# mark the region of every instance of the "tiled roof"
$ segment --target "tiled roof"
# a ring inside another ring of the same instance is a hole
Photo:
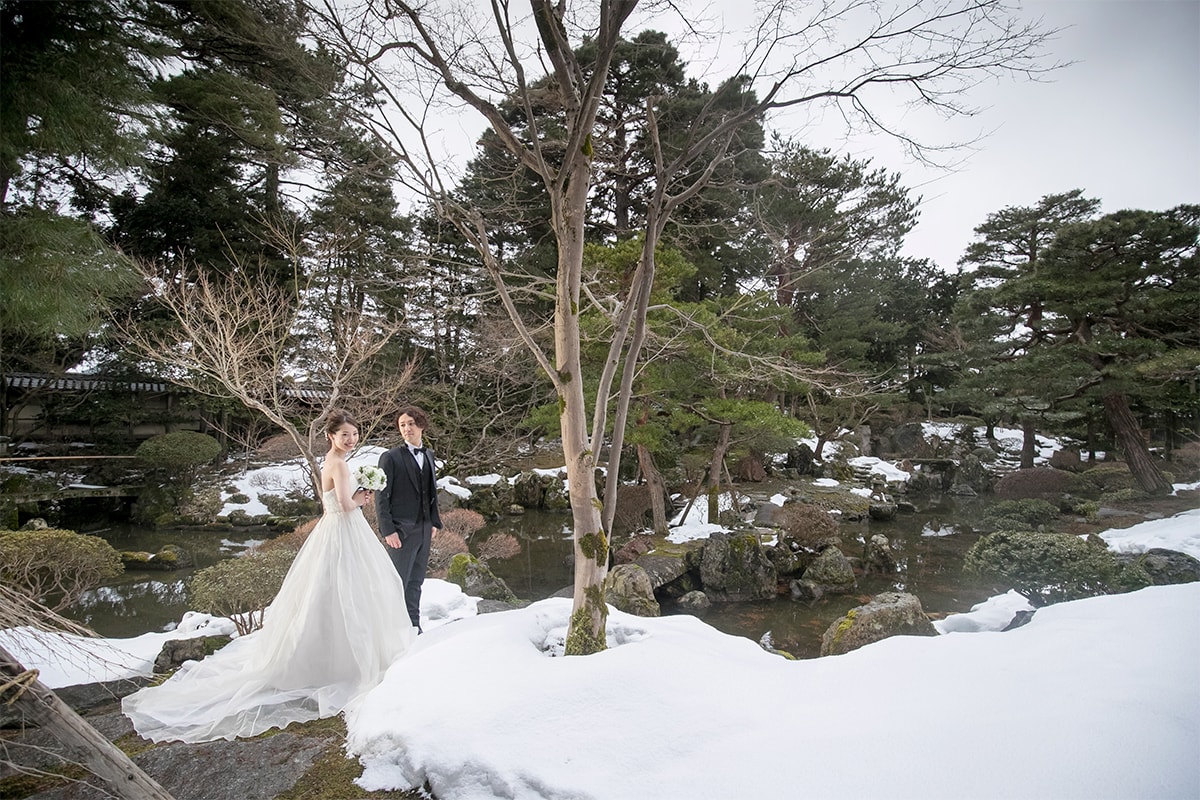
[[[7,387],[22,389],[46,389],[62,391],[122,390],[157,393],[189,391],[184,387],[164,381],[134,380],[120,378],[110,378],[98,375],[76,374],[57,376],[29,373],[12,373],[3,375]],[[302,386],[288,386],[282,388],[282,393],[286,396],[308,401],[321,401],[329,397],[329,390],[320,387]]]
[[[81,374],[56,377],[48,375],[25,373],[4,374],[5,383],[10,387],[24,389],[41,389],[45,388],[63,391],[76,390],[101,390],[126,389],[132,391],[165,392],[179,388],[166,382],[144,381],[108,378],[103,376]]]

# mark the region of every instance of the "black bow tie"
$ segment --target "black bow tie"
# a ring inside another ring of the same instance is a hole
[[[418,453],[424,454],[426,449],[425,447],[415,447],[409,446],[409,450],[414,455]]]

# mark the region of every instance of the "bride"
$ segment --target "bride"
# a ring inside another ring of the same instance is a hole
[[[345,458],[357,445],[359,435],[356,422],[346,411],[334,410],[325,431],[331,445],[320,472],[324,514],[299,551],[267,613],[262,629],[241,637],[202,661],[188,661],[163,684],[145,688],[123,699],[122,709],[142,737],[153,740],[196,742],[253,736],[274,727],[336,715],[354,698],[376,686],[388,667],[415,641],[415,631],[406,613],[403,585],[381,543],[361,513],[361,507],[371,501],[371,493],[355,485]]]

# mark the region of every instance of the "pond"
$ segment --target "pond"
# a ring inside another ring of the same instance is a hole
[[[824,629],[851,609],[883,591],[907,591],[919,596],[926,612],[936,616],[964,611],[991,595],[995,590],[962,574],[962,558],[977,536],[962,520],[978,519],[980,501],[934,496],[915,512],[901,512],[892,520],[841,524],[845,552],[854,557],[871,534],[882,533],[891,541],[898,570],[894,574],[860,576],[857,593],[801,602],[785,596],[773,600],[745,603],[714,604],[704,620],[722,632],[767,642],[798,657],[817,657]],[[103,536],[119,550],[155,551],[164,544],[175,543],[190,551],[197,565],[194,569],[169,572],[130,570],[110,584],[87,593],[79,605],[66,613],[106,637],[120,638],[169,629],[189,609],[186,582],[195,570],[232,556],[270,535],[267,531],[143,530],[124,525],[90,533]],[[520,543],[520,551],[510,557],[488,559],[492,569],[522,600],[540,600],[572,585],[570,517],[563,513],[530,512],[490,523],[470,537],[469,546],[474,554],[492,534],[510,534]]]

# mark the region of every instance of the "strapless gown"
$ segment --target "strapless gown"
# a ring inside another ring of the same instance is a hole
[[[323,495],[324,514],[299,551],[267,613],[263,628],[237,639],[204,660],[186,662],[169,680],[158,686],[145,688],[123,699],[123,710],[141,736],[151,740],[196,742],[253,736],[274,727],[336,715],[358,696],[376,686],[389,666],[415,641],[415,631],[406,614],[403,585],[387,553],[359,509],[342,512],[332,489]]]

